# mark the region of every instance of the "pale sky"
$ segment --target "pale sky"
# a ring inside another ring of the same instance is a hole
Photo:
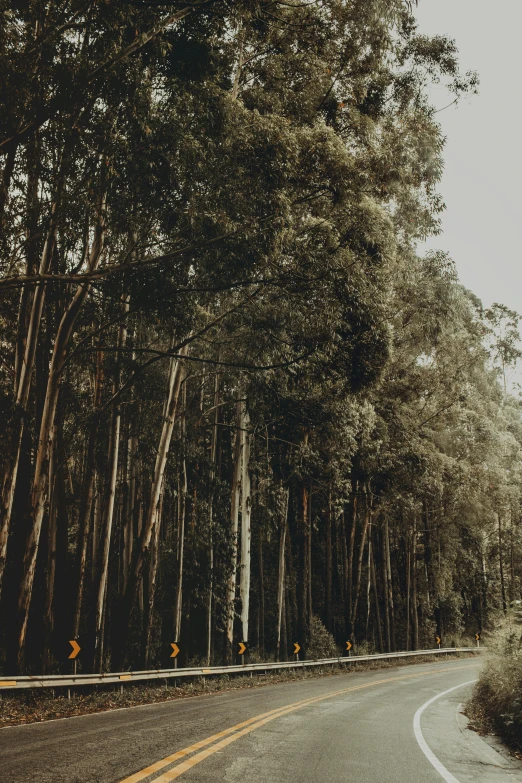
[[[507,0],[496,4],[488,0],[420,0],[416,12],[420,32],[428,34],[444,34],[457,40],[462,71],[477,70],[480,77],[479,94],[462,100],[459,105],[436,114],[447,140],[445,151],[445,171],[439,189],[446,204],[446,210],[442,217],[443,234],[428,241],[427,246],[448,251],[456,264],[461,282],[479,296],[486,307],[496,301],[522,313],[522,130],[521,48],[522,0]],[[451,100],[445,90],[437,87],[431,90],[431,102],[440,109]]]

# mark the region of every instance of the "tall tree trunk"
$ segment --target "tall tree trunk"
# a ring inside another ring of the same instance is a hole
[[[226,661],[230,664],[233,659],[233,644],[237,566],[240,498],[241,490],[241,473],[244,442],[244,434],[241,429],[241,407],[242,403],[239,399],[236,403],[236,428],[234,444],[233,465],[231,496],[231,541],[232,549],[231,556],[230,573],[227,586],[227,612],[226,635]]]
[[[122,576],[122,589],[124,594],[127,585],[132,559],[132,554],[134,539],[137,482],[136,480],[138,440],[135,427],[134,422],[130,420],[129,427],[129,436],[127,440],[126,485],[126,492],[124,508],[123,529]],[[134,351],[132,356],[135,357]]]
[[[259,652],[261,656],[264,656],[265,640],[265,600],[264,577],[263,548],[263,529],[261,528],[260,530],[258,554],[259,560],[259,604],[258,617],[259,623],[258,638]]]
[[[365,638],[369,639],[369,629],[371,610],[371,561],[372,553],[371,530],[371,521],[370,523],[368,534],[368,542],[367,577],[366,600],[366,605],[367,609],[366,613]]]
[[[250,597],[250,582],[251,564],[250,560],[251,540],[251,489],[250,466],[250,435],[249,430],[250,418],[244,402],[241,409],[241,429],[244,433],[244,439],[241,481],[241,559],[240,582],[241,616],[242,641],[248,642]]]
[[[498,520],[498,536],[499,558],[499,571],[501,588],[502,606],[505,615],[507,612],[507,604],[505,582],[504,572],[503,555],[502,523],[500,513],[497,514]]]
[[[141,534],[139,545],[133,558],[133,564],[124,597],[122,609],[119,619],[120,623],[120,629],[119,638],[115,647],[116,659],[119,665],[123,665],[132,612],[139,591],[143,570],[149,554],[152,537],[157,523],[158,509],[163,483],[165,470],[174,426],[182,376],[180,369],[181,359],[172,358],[170,362],[168,388],[168,394],[165,417],[162,428],[156,460],[148,510]],[[180,350],[181,357],[187,354],[187,345]]]
[[[152,640],[154,624],[155,603],[156,597],[159,566],[159,550],[161,523],[162,517],[164,494],[162,493],[160,500],[158,511],[158,517],[152,542],[150,562],[149,564],[147,606],[145,623],[144,646],[144,652],[143,657],[145,670],[149,668],[151,657]]]
[[[96,669],[102,672],[105,629],[104,622],[106,615],[107,588],[109,573],[109,565],[116,495],[119,459],[120,445],[121,414],[119,405],[115,404],[112,411],[109,447],[108,481],[105,510],[102,520],[101,539],[99,553],[97,588],[95,614],[94,664]],[[121,349],[125,346],[127,333],[125,325],[123,322],[118,329],[117,347]],[[118,357],[117,368],[112,388],[113,396],[117,391],[120,384],[120,361]],[[129,301],[127,297],[123,297],[124,312],[128,312],[129,306]]]
[[[275,660],[280,661],[281,643],[281,637],[283,613],[285,578],[285,552],[287,529],[287,525],[289,501],[289,489],[287,489],[283,512],[280,525],[279,559],[278,576],[277,630],[276,637],[276,651]]]
[[[306,513],[306,560],[307,582],[307,599],[308,603],[307,614],[311,618],[313,613],[312,590],[312,484],[310,481],[308,493],[308,505]]]
[[[353,633],[353,622],[352,618],[353,612],[353,566],[354,560],[357,522],[358,500],[358,480],[352,478],[352,491],[350,503],[350,533],[347,546],[346,577],[347,594],[346,599],[346,632],[349,639]]]
[[[333,631],[333,617],[332,594],[332,519],[333,512],[332,503],[332,490],[330,485],[328,497],[328,505],[326,517],[325,544],[326,551],[325,556],[326,563],[325,584],[325,616],[327,629],[331,634]]]
[[[419,627],[418,616],[417,593],[417,534],[416,519],[414,519],[411,540],[411,575],[412,597],[411,607],[412,625],[412,649],[416,651],[419,647]]]
[[[79,531],[76,554],[77,582],[74,612],[72,624],[72,639],[77,638],[79,633],[87,560],[88,544],[89,542],[95,484],[96,467],[95,462],[95,451],[99,424],[95,413],[99,407],[101,399],[103,372],[102,367],[102,354],[97,351],[96,373],[94,383],[94,413],[89,428],[87,452],[85,460],[84,477],[79,516]]]
[[[210,564],[209,585],[207,609],[207,665],[210,666],[212,657],[213,604],[214,584],[214,555],[213,532],[213,507],[215,492],[216,463],[218,432],[219,392],[219,387],[220,377],[216,372],[214,380],[213,409],[213,420],[210,449],[210,492],[209,515],[209,558]]]
[[[23,437],[25,419],[31,386],[31,382],[45,297],[45,285],[41,284],[35,287],[28,324],[23,358],[17,370],[18,381],[15,395],[16,419],[12,433],[11,444],[2,483],[2,494],[0,506],[0,597],[6,561],[7,547]],[[52,206],[50,224],[41,257],[39,269],[40,274],[48,273],[50,267],[56,238],[59,202],[61,193],[61,187]],[[21,312],[19,318],[25,318],[25,313]]]
[[[112,533],[116,492],[116,486],[119,456],[120,432],[121,417],[119,407],[115,406],[112,417],[109,446],[109,460],[108,471],[109,477],[105,507],[105,512],[100,533],[100,549],[98,561],[98,572],[95,615],[95,669],[101,672],[103,665],[104,641],[104,622]]]
[[[77,318],[90,288],[89,283],[83,283],[78,286],[75,294],[61,320],[56,337],[49,372],[47,387],[35,461],[35,470],[31,498],[31,526],[23,563],[23,574],[18,603],[19,621],[18,644],[18,659],[19,669],[23,667],[25,641],[42,523],[48,500],[49,478],[49,464],[55,430],[55,422],[60,386],[64,363]],[[89,258],[88,271],[93,271],[97,266],[103,253],[105,228],[102,216],[103,201],[100,205],[100,216]]]
[[[298,521],[299,538],[298,536],[300,563],[300,573],[297,581],[298,599],[298,617],[297,630],[298,636],[297,640],[306,656],[310,638],[311,617],[309,611],[309,596],[310,564],[309,557],[310,553],[308,540],[309,532],[309,494],[307,485],[303,482],[300,488],[300,501],[298,511],[299,516]],[[304,440],[304,446],[309,441],[306,433]]]
[[[387,563],[386,540],[385,528],[383,526],[382,537],[381,557],[382,573],[383,594],[384,600],[384,611],[386,648],[386,652],[392,652],[391,637],[390,612],[390,606],[389,602],[390,598],[389,592]]]
[[[411,595],[411,549],[410,540],[411,536],[409,532],[405,536],[406,560],[406,621],[405,644],[405,649],[406,651],[410,650],[410,617]]]
[[[181,629],[183,593],[184,546],[188,484],[186,456],[186,375],[183,367],[183,380],[182,403],[183,409],[181,422],[182,460],[181,466],[182,478],[180,482],[180,501],[178,505],[178,545],[177,562],[178,566],[176,596],[174,626],[174,641],[179,643],[181,636]]]
[[[178,567],[174,621],[174,641],[179,643],[181,636],[182,604],[183,602],[183,579],[184,557],[185,524],[186,510],[186,501],[188,488],[187,483],[187,476],[186,461],[184,457],[182,467],[183,476],[182,495],[178,523],[178,558],[177,556]]]
[[[371,511],[370,502],[366,494],[366,506],[357,563],[354,600],[351,616],[352,628],[352,632],[355,633],[355,624],[356,624],[362,577],[362,569],[366,539],[371,518]]]
[[[386,518],[384,527],[385,541],[385,556],[387,576],[388,602],[390,621],[391,652],[396,650],[395,632],[394,611],[393,586],[392,580],[391,559],[390,550],[389,527],[388,521]]]
[[[343,510],[336,525],[336,536],[338,545],[339,557],[339,581],[342,625],[342,634],[344,635],[346,630],[347,602],[347,575],[348,571],[347,562],[346,520],[345,517],[345,511]]]
[[[381,620],[380,608],[375,563],[374,552],[374,548],[372,545],[370,554],[371,566],[371,574],[374,597],[376,621],[378,634],[379,648],[379,652],[384,652],[384,645]],[[373,537],[370,528],[370,543]]]
[[[45,600],[44,623],[44,633],[45,637],[44,646],[44,659],[43,664],[44,672],[48,672],[50,663],[51,651],[51,637],[53,632],[54,624],[53,602],[56,571],[57,537],[57,527],[58,505],[56,482],[57,482],[56,467],[57,457],[55,444],[53,448],[53,452],[51,457],[52,473],[54,477],[53,486],[50,492],[51,499],[48,518],[47,562],[45,576]]]

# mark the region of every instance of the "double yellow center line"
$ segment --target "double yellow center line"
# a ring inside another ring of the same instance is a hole
[[[278,718],[307,706],[348,693],[395,681],[426,677],[435,674],[456,670],[474,668],[476,664],[463,666],[446,667],[432,671],[387,678],[331,692],[292,703],[261,714],[244,721],[173,753],[123,780],[119,783],[137,783],[181,759],[194,753],[192,757],[170,769],[154,779],[154,783],[168,783],[203,761],[210,756],[249,733]]]

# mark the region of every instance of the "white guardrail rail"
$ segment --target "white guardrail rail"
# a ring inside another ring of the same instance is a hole
[[[160,679],[178,679],[186,677],[193,677],[253,673],[261,673],[275,670],[292,669],[301,669],[309,667],[343,665],[352,665],[360,662],[435,655],[445,655],[459,653],[477,653],[487,649],[483,647],[454,647],[449,648],[415,651],[407,651],[379,654],[297,661],[270,663],[270,662],[224,666],[182,668],[160,669],[144,671],[130,671],[115,673],[111,672],[102,674],[89,673],[83,674],[28,676],[9,677],[0,675],[0,690],[38,688],[75,687],[89,685],[120,684]]]

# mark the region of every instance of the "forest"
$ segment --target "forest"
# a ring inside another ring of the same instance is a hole
[[[403,0],[104,0],[2,0],[0,7],[0,466],[0,670],[9,675],[70,671],[68,639],[80,640],[79,672],[170,667],[173,641],[180,647],[179,665],[237,663],[238,641],[246,642],[248,660],[290,660],[297,641],[305,658],[343,650],[350,639],[356,651],[388,651],[451,646],[488,629],[493,617],[522,596],[522,404],[510,376],[519,356],[518,315],[499,303],[487,308],[459,282],[452,259],[443,251],[418,252],[419,243],[438,233],[444,202],[437,189],[444,165],[444,141],[429,87],[437,84],[452,103],[478,90],[478,76],[460,71],[455,41],[419,34],[412,4]]]

